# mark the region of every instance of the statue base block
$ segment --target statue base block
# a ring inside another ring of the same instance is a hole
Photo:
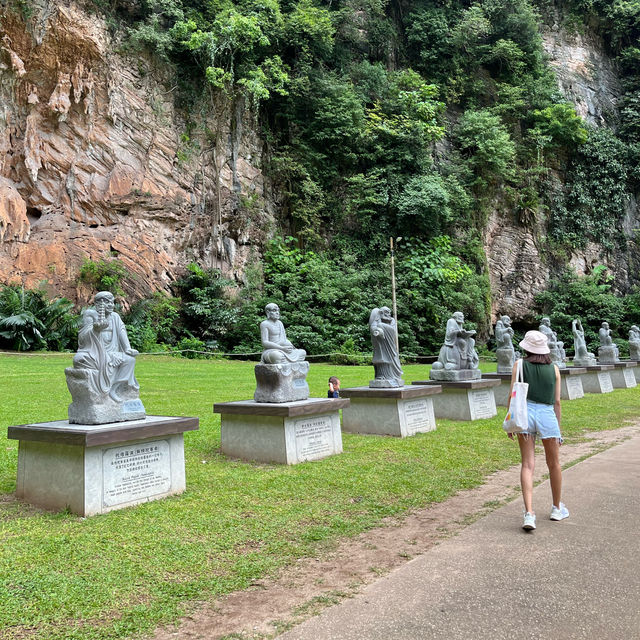
[[[184,417],[148,416],[144,419],[125,423],[93,425],[71,425],[67,420],[8,427],[8,438],[19,440],[18,467],[16,497],[46,509],[57,510],[69,509],[77,515],[88,516],[103,513],[180,493],[186,489],[183,435],[185,431],[198,430],[198,418]]]
[[[587,372],[587,368],[573,366],[560,369],[561,381],[561,398],[565,400],[572,400],[584,398],[583,377]]]
[[[91,388],[89,380],[91,372],[85,369],[70,368],[65,369],[67,385],[73,401],[68,408],[68,419],[70,424],[87,425],[99,425],[127,421],[143,420],[146,415],[145,409],[139,397],[139,391],[125,384],[120,384],[116,390],[119,401],[114,400],[110,395],[96,392]]]
[[[513,366],[515,362],[515,353],[513,349],[504,348],[500,348],[496,350],[497,362],[497,373],[502,374],[504,373],[511,374]]]
[[[465,381],[480,380],[482,375],[480,369],[466,369],[458,370],[436,369],[432,368],[430,372],[430,380],[448,382],[460,382]]]
[[[497,380],[501,383],[494,388],[494,395],[496,406],[507,406],[509,398],[509,394],[511,377],[511,371],[507,372],[498,372],[492,373],[482,373],[482,380]]]
[[[624,362],[617,362],[614,366],[614,370],[610,372],[613,388],[633,388],[637,386],[636,373],[633,371],[638,369],[638,363],[626,361]]]
[[[436,428],[435,415],[431,396],[441,392],[441,385],[411,386],[392,389],[375,389],[368,387],[361,387],[341,389],[341,396],[350,399],[350,405],[342,411],[342,430],[353,433],[406,437],[425,432],[431,431]]]
[[[255,366],[255,374],[257,386],[254,396],[255,403],[281,403],[305,400],[309,397],[309,388],[306,379],[309,369],[309,361],[291,363],[273,364],[259,364]]]
[[[393,389],[400,388],[404,387],[404,380],[400,379],[374,379],[369,382],[369,388],[374,389]]]
[[[598,348],[598,364],[614,364],[620,361],[619,358],[617,348],[610,346],[606,346]]]
[[[583,389],[585,393],[609,393],[613,391],[613,387],[610,372],[614,370],[614,366],[611,364],[607,365],[598,365],[590,367],[586,367],[587,372],[582,378]]]
[[[433,396],[434,411],[436,418],[464,421],[472,421],[494,417],[497,413],[494,392],[494,388],[500,385],[500,380],[493,380],[483,379],[464,382],[441,382],[442,393]],[[412,385],[433,385],[437,383],[430,381],[415,381]]]
[[[595,356],[591,358],[573,358],[572,362],[574,367],[588,367],[597,366],[598,362]]]
[[[253,461],[294,465],[302,462],[317,460],[343,452],[339,410],[349,406],[349,399],[323,399],[314,398],[302,401],[281,403],[260,403],[253,401],[214,403],[214,413],[221,413],[221,451],[230,457]]]

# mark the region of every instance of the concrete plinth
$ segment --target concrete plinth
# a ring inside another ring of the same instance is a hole
[[[313,398],[302,401],[279,403],[257,403],[253,401],[239,401],[214,404],[214,412],[221,414],[221,450],[225,455],[246,460],[290,465],[306,461],[318,460],[342,452],[342,443],[339,410],[349,406],[349,399],[324,399]]]
[[[637,386],[636,373],[638,367],[638,363],[634,361],[622,361],[614,364],[615,369],[610,373],[613,388],[632,388]]]
[[[8,438],[19,440],[18,469],[16,496],[30,503],[52,510],[69,509],[80,516],[91,516],[180,493],[186,489],[183,436],[185,431],[198,429],[199,419],[187,417],[148,416],[141,420],[98,425],[70,425],[68,420],[8,427]]]
[[[482,379],[493,380],[497,380],[501,383],[494,388],[495,403],[499,406],[507,406],[508,404],[511,378],[512,373],[506,373],[493,372],[489,373],[483,373]]]
[[[610,373],[614,370],[614,364],[608,365],[599,365],[586,367],[587,371],[582,377],[583,388],[585,393],[608,393],[613,391],[613,386]]]
[[[347,388],[340,391],[342,397],[349,398],[351,404],[342,412],[342,427],[344,431],[355,433],[407,437],[423,432],[434,430],[436,426],[432,395],[441,393],[442,389],[440,385],[413,386],[414,385],[391,389],[376,389],[368,387]]]
[[[436,418],[467,421],[490,418],[497,414],[494,392],[494,388],[500,386],[500,380],[481,379],[462,382],[445,382],[417,381],[411,384],[416,385],[422,385],[437,384],[442,386],[442,393],[433,396],[434,411]]]

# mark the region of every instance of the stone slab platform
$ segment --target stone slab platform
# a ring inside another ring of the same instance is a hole
[[[637,378],[638,362],[632,361],[621,361],[614,364],[615,369],[610,372],[613,388],[632,388],[637,386]]]
[[[477,380],[454,382],[414,381],[412,385],[441,385],[442,393],[433,396],[434,411],[436,418],[467,421],[490,418],[497,414],[494,392],[494,388],[501,384],[500,380],[481,379]]]
[[[226,456],[252,461],[286,464],[296,464],[306,461],[318,460],[342,452],[342,442],[339,410],[348,407],[351,401],[347,398],[331,399],[311,398],[307,400],[283,403],[258,403],[252,400],[220,403],[214,404],[213,411],[221,414],[221,450]]]
[[[95,425],[71,425],[65,420],[8,427],[8,438],[19,440],[18,469],[16,496],[30,503],[52,510],[69,509],[80,516],[91,516],[180,493],[186,489],[183,432],[199,429],[199,418],[187,417],[148,416],[142,420]]]
[[[587,372],[582,378],[584,393],[609,393],[613,391],[613,384],[611,378],[611,373],[615,368],[613,364],[605,364],[586,367]]]
[[[432,395],[441,393],[442,389],[440,384],[420,386],[406,386],[395,388],[379,388],[361,387],[342,389],[340,393],[351,401],[350,406],[344,409],[342,415],[342,431],[354,433],[407,437],[420,433],[434,430],[436,426]]]
[[[572,400],[584,397],[584,393],[581,376],[587,372],[586,368],[578,367],[566,367],[559,370],[561,377],[561,398],[567,400]],[[483,373],[483,378],[489,379],[500,380],[501,384],[494,389],[496,405],[501,406],[508,406],[510,384],[511,374],[495,373]]]

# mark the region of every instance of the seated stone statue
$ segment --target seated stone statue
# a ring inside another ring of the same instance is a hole
[[[629,331],[629,344],[630,360],[640,361],[640,328],[634,324]]]
[[[549,317],[543,317],[538,330],[547,337],[551,360],[555,364],[560,368],[566,367],[566,356],[564,348],[564,343],[558,340],[556,332],[551,329]]]
[[[496,323],[494,333],[497,346],[496,352],[497,360],[497,373],[511,373],[516,355],[512,340],[514,333],[509,316],[503,315]]]
[[[69,408],[69,422],[82,424],[99,424],[144,418],[145,412],[139,397],[139,385],[134,374],[136,350],[131,348],[124,324],[118,314],[114,312],[114,296],[109,292],[99,292],[94,299],[94,307],[84,310],[78,336],[78,350],[73,359],[73,367],[65,369],[67,384],[73,400]]]
[[[575,318],[572,322],[572,331],[574,338],[574,355],[573,362],[574,366],[595,366],[597,361],[593,353],[588,352],[584,335],[584,331],[580,320]]]
[[[397,325],[388,307],[373,308],[370,315],[369,324],[373,348],[373,362],[375,373],[375,380],[369,382],[369,387],[378,388],[400,387],[404,385],[402,378],[403,373],[397,349]]]
[[[269,303],[265,308],[267,319],[261,322],[260,331],[263,350],[260,364],[256,365],[255,372],[257,385],[254,397],[255,402],[270,403],[279,403],[306,400],[309,396],[309,388],[306,380],[306,376],[309,370],[309,363],[305,360],[306,351],[295,348],[287,338],[284,326],[280,319],[280,312],[277,304]]]
[[[613,341],[611,337],[611,331],[608,322],[603,322],[599,331],[600,348],[598,350],[598,362],[602,364],[611,364],[619,361],[619,355],[618,346]]]
[[[306,356],[306,351],[294,348],[292,344],[287,338],[283,323],[280,320],[280,311],[278,305],[274,303],[266,304],[265,311],[267,319],[261,322],[260,326],[261,340],[263,348],[261,362],[269,364],[275,364],[287,362],[297,362],[304,361]]]
[[[475,348],[475,330],[467,331],[464,327],[464,316],[462,312],[455,312],[447,322],[444,343],[440,350],[438,361],[433,364],[430,373],[430,378],[434,380],[450,381],[478,379],[482,376],[478,367],[479,363],[479,358]]]

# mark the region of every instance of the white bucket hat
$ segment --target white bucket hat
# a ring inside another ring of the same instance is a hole
[[[518,344],[523,350],[533,354],[549,354],[550,352],[547,336],[541,332],[536,330],[531,330],[526,333],[524,339]]]

